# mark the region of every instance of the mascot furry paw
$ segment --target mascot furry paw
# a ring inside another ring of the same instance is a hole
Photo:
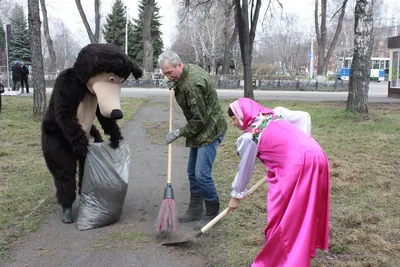
[[[110,136],[110,146],[117,149],[119,142],[123,138],[116,120],[121,119],[123,114],[120,108],[120,96],[121,84],[132,74],[137,79],[142,76],[142,70],[117,46],[110,44],[90,44],[83,48],[79,53],[73,67],[62,71],[56,79],[47,112],[42,123],[42,150],[48,168],[53,176],[56,189],[57,202],[62,206],[62,222],[67,223],[75,222],[72,215],[72,205],[76,197],[76,177],[77,167],[79,163],[79,175],[78,188],[82,182],[84,166],[89,140],[92,136],[95,142],[102,142],[102,136],[92,123],[96,116],[105,133]]]

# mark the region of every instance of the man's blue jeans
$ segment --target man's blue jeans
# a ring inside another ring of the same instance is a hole
[[[190,148],[190,152],[189,157],[187,173],[189,178],[190,186],[190,193],[201,193],[205,200],[210,201],[216,201],[218,197],[216,189],[215,184],[212,177],[212,169],[213,163],[216,157],[217,151],[218,146],[222,141],[226,133],[221,134],[214,142],[206,146],[198,148]]]

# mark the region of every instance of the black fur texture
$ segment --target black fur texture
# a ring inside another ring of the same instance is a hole
[[[132,60],[124,53],[120,47],[109,44],[89,44],[81,50],[73,67],[62,71],[56,79],[48,108],[42,123],[42,148],[44,157],[48,168],[53,176],[58,203],[63,206],[71,206],[76,198],[76,179],[77,165],[79,161],[79,178],[78,185],[80,188],[82,181],[84,164],[87,152],[87,147],[89,141],[77,118],[77,110],[80,103],[85,97],[85,95],[90,93],[86,85],[87,82],[90,78],[102,73],[114,73],[120,77],[127,78],[132,74],[137,79],[142,76],[142,71],[133,60]],[[97,107],[96,116],[102,127],[104,133],[110,136],[110,146],[116,149],[119,145],[119,141],[123,139],[121,135],[120,129],[115,119],[107,118],[100,113],[99,107]],[[94,138],[96,142],[102,142],[101,134],[94,125],[89,132]]]

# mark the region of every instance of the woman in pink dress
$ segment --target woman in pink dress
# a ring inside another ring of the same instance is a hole
[[[241,159],[235,179],[232,185],[232,198],[229,204],[229,211],[235,211],[239,206],[240,202],[247,194],[246,187],[252,175],[257,156],[262,161],[268,170],[266,178],[268,183],[267,204],[267,214],[268,224],[264,231],[266,239],[266,243],[253,262],[252,267],[266,266],[271,267],[303,267],[310,266],[310,258],[315,257],[317,247],[328,251],[329,219],[329,194],[330,178],[328,160],[320,145],[311,136],[270,109],[265,108],[253,100],[246,98],[242,98],[230,104],[228,112],[233,121],[233,125],[244,131],[237,141],[237,152]]]

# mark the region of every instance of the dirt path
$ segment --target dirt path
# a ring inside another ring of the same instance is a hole
[[[123,128],[124,137],[130,144],[132,160],[128,194],[126,198],[122,217],[117,223],[103,228],[85,231],[78,231],[75,223],[67,225],[60,222],[60,209],[57,205],[53,211],[43,222],[39,230],[19,239],[9,253],[11,260],[0,264],[2,266],[44,266],[49,267],[76,266],[117,267],[134,266],[209,266],[209,261],[196,252],[203,245],[199,244],[183,247],[168,247],[162,246],[154,231],[166,181],[167,165],[167,146],[154,141],[154,137],[162,141],[166,133],[160,132],[158,137],[147,134],[145,128],[156,129],[161,124],[167,124],[169,114],[167,98],[151,98],[149,102],[135,115],[134,119],[126,123]],[[173,148],[173,162],[172,181],[178,213],[184,211],[189,194],[186,172],[188,149],[183,147],[179,141]],[[185,122],[179,107],[174,107],[175,127]],[[192,225],[179,225],[179,232],[190,232]],[[79,199],[74,203],[74,213],[76,218]],[[208,242],[206,237],[202,242]]]

